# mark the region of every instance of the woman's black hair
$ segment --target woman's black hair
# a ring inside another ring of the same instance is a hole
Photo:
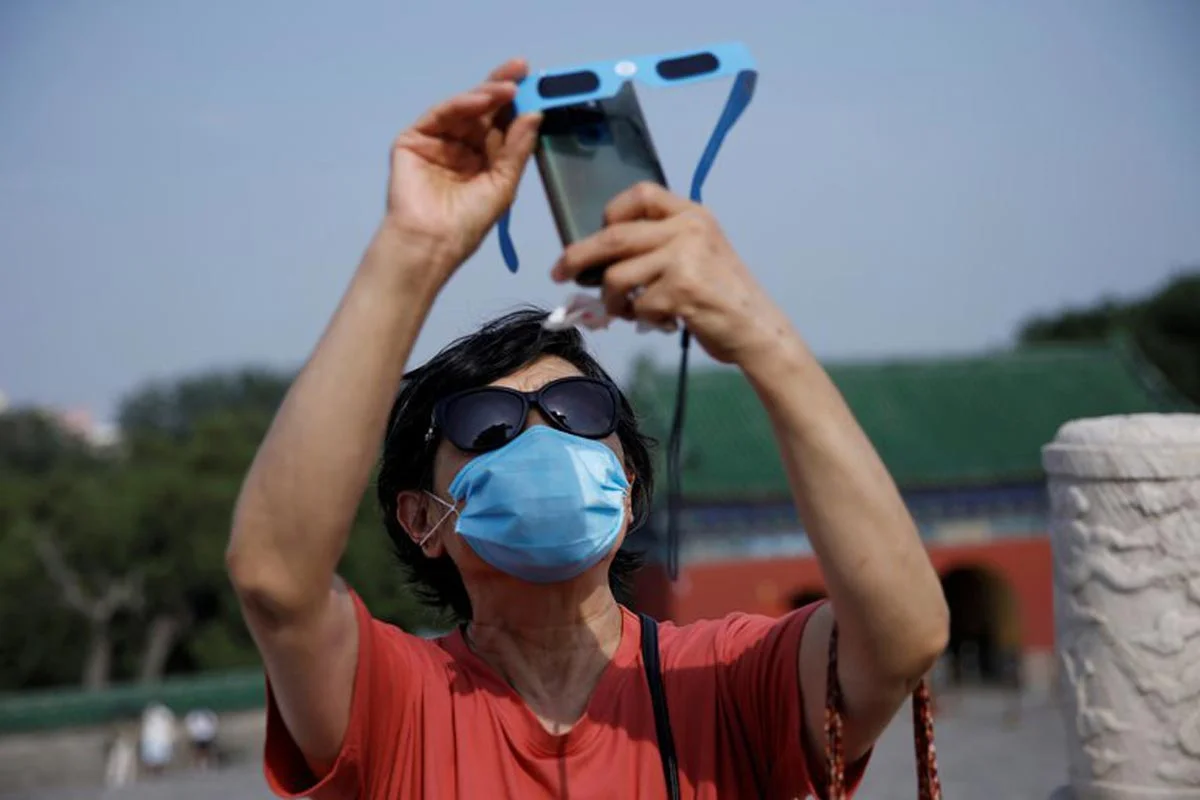
[[[398,493],[405,490],[431,490],[438,436],[426,441],[436,401],[454,392],[484,386],[512,373],[544,356],[556,356],[574,365],[583,375],[613,383],[612,379],[588,351],[577,329],[550,332],[541,327],[547,312],[538,308],[523,308],[490,321],[480,329],[451,343],[426,363],[405,375],[389,418],[376,490],[388,535],[419,599],[433,608],[450,611],[460,621],[471,620],[472,608],[459,572],[447,554],[431,560],[397,521]],[[633,474],[631,533],[649,517],[653,486],[651,448],[654,442],[639,431],[634,410],[618,388],[619,401],[617,431],[627,466]],[[609,582],[619,600],[628,600],[630,575],[641,565],[642,555],[622,547],[610,564]]]

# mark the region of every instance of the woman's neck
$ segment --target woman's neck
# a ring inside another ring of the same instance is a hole
[[[526,583],[508,588],[498,584],[472,598],[473,619],[467,627],[466,640],[474,652],[503,676],[551,733],[565,733],[580,719],[599,679],[622,641],[622,612],[606,582],[591,588],[570,583],[532,587]]]

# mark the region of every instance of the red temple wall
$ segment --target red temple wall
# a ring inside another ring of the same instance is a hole
[[[792,608],[797,596],[823,591],[823,583],[815,557],[701,563],[683,567],[678,581],[672,586],[659,566],[651,564],[639,574],[635,585],[638,607],[655,616],[684,623],[704,618],[720,617],[732,611],[778,615]],[[956,544],[930,544],[930,558],[941,576],[962,568],[975,569],[1001,580],[1011,593],[1020,638],[1025,650],[1047,650],[1053,647],[1052,555],[1049,540],[1044,534],[1027,537]]]

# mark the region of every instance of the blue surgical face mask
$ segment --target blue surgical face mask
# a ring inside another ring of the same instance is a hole
[[[601,561],[612,549],[623,527],[629,482],[617,455],[603,443],[569,434],[541,424],[528,429],[505,446],[481,455],[466,464],[450,483],[449,492],[461,510],[430,494],[448,508],[447,513],[426,535],[423,543],[451,513],[458,513],[456,529],[477,555],[490,565],[514,577],[537,583],[561,582],[576,577]]]

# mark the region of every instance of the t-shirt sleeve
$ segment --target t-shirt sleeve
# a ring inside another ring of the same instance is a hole
[[[351,591],[359,633],[357,662],[353,686],[350,717],[340,751],[332,767],[320,780],[316,779],[305,757],[291,736],[278,709],[268,680],[267,687],[267,722],[264,769],[268,786],[279,797],[318,800],[345,800],[368,796],[373,770],[386,767],[372,762],[388,755],[384,743],[397,741],[400,729],[411,716],[408,712],[419,703],[425,675],[432,666],[417,652],[423,642],[373,618],[357,594]]]
[[[743,729],[750,740],[751,751],[762,755],[762,769],[772,790],[803,790],[815,798],[823,795],[815,788],[823,784],[823,775],[810,776],[805,743],[806,732],[799,669],[800,644],[807,623],[822,603],[814,603],[777,618],[756,615],[734,614],[726,618],[717,639],[718,657],[723,665],[722,674],[723,690],[731,695]],[[846,769],[846,783],[850,797],[864,774],[868,755]],[[816,741],[813,753],[824,753],[823,743]]]

